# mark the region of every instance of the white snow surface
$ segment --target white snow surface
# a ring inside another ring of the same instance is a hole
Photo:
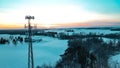
[[[58,29],[60,30],[56,29],[52,29],[48,30],[44,30],[47,32],[49,31],[52,32],[58,32],[59,33],[63,32],[72,34],[73,33],[81,33],[81,32],[85,34],[87,34],[91,32],[91,33],[95,33],[99,34],[103,33],[104,34],[117,33],[119,33],[120,31],[114,31],[101,29],[70,29],[75,31],[73,32],[66,32],[65,29]]]
[[[60,55],[63,54],[65,49],[67,48],[67,40],[59,40],[56,38],[47,37],[43,36],[35,36],[32,38],[40,38],[44,41],[38,42],[34,42],[33,44],[34,60],[35,68],[38,65],[48,64],[49,66],[49,64],[54,65],[56,61],[57,62],[60,58],[59,54]],[[3,45],[0,44],[0,68],[27,68],[28,58],[28,43],[22,43],[18,42],[18,44],[16,46],[13,44],[12,43]],[[10,35],[0,35],[0,37],[2,37],[6,38]],[[18,36],[20,35],[16,35],[14,36]],[[25,37],[24,35],[23,37]]]
[[[111,68],[120,68],[120,54],[116,54],[118,55],[112,56],[108,59],[108,63],[110,67]]]
[[[43,36],[35,36],[32,38],[37,39],[42,39],[42,41],[40,42],[34,42],[33,44],[34,60],[35,68],[38,65],[49,64],[54,65],[56,62],[57,61],[61,58],[60,57],[59,55],[63,54],[65,50],[67,47],[67,40],[60,40],[56,38],[49,37]],[[16,46],[13,44],[12,43],[3,45],[0,44],[0,68],[27,68],[28,58],[28,43],[22,43],[18,42],[18,44]],[[119,31],[102,30],[96,30],[98,29],[93,30],[81,29],[74,29],[74,33],[78,33],[82,32],[87,33],[91,32],[96,33],[102,33],[106,34],[113,33],[119,33]],[[114,61],[116,64],[116,61],[120,63],[120,53],[119,55],[113,56],[111,56],[110,60],[109,58],[109,63],[111,68],[115,68],[113,67]],[[46,30],[48,31],[52,31],[60,33],[61,32],[66,32],[63,30]],[[5,34],[1,34],[0,37],[8,38],[10,35]],[[23,37],[25,37],[25,35],[21,35]],[[15,36],[19,36],[19,35],[13,35]],[[73,32],[69,33],[72,34],[72,33]],[[106,39],[105,39],[103,40],[108,40]]]

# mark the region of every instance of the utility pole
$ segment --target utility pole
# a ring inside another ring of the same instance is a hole
[[[34,60],[33,53],[32,40],[32,27],[30,21],[32,19],[34,19],[34,16],[25,16],[25,19],[28,19],[28,28],[27,26],[28,30],[28,43],[29,41],[28,50],[28,68],[34,68]],[[25,25],[25,27],[26,27],[26,26]]]

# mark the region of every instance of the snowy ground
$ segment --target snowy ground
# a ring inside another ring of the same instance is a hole
[[[120,68],[120,54],[117,55],[113,56],[112,56],[109,58],[108,63],[110,67],[111,68]]]
[[[70,30],[74,30],[74,33],[78,33],[82,32],[86,34],[90,33],[90,32],[99,34],[104,33],[105,34],[114,33],[118,33],[120,31],[114,31],[108,30],[104,30],[100,29],[102,30],[98,29],[72,29]],[[47,33],[49,31],[54,32],[58,32],[58,33],[62,32],[66,32],[65,29],[57,30],[59,29],[53,30],[55,29],[49,29],[51,30],[46,30]],[[73,32],[70,32],[70,34],[73,33]]]
[[[45,64],[43,63],[47,64],[51,64],[51,65],[55,63],[58,59],[59,61],[60,56],[59,55],[63,54],[65,49],[67,48],[67,40],[59,40],[56,38],[47,37],[43,36],[35,36],[32,38],[40,38],[44,40],[40,42],[37,42],[33,43],[34,55],[35,66]],[[4,45],[0,45],[0,68],[27,68],[27,63],[28,59],[27,61],[28,49],[28,44],[26,43],[18,43],[18,45],[16,46],[11,43],[8,45],[9,44]],[[9,36],[10,35],[5,35],[4,36],[5,37]],[[1,35],[0,36],[2,37],[3,35]]]
[[[34,42],[33,44],[34,54],[34,58],[35,68],[37,65],[41,65],[45,63],[45,64],[49,64],[53,65],[56,61],[58,61],[60,57],[59,55],[63,54],[65,49],[67,48],[67,40],[60,40],[56,38],[54,38],[43,36],[35,36],[32,38],[39,39],[41,38],[43,41],[39,42]],[[28,60],[27,61],[28,55],[27,57],[28,53],[28,43],[18,43],[18,45],[16,46],[11,43],[10,44],[2,45],[0,45],[0,68],[27,68],[27,62]],[[76,34],[77,33],[83,32],[87,33],[91,32],[96,33],[102,33],[106,34],[113,33],[118,33],[118,31],[102,30],[93,30],[79,29],[81,30],[76,29],[74,30]],[[109,59],[113,59],[110,61],[109,62],[110,64],[114,62],[112,61],[120,60],[120,55],[118,55],[117,59],[115,59],[116,57],[114,56]],[[46,30],[48,31],[61,32],[66,32],[63,30]],[[1,35],[0,36],[1,37],[8,38],[9,35],[3,34]],[[16,35],[14,36],[18,36],[20,35]],[[21,36],[25,37],[24,35]],[[104,39],[107,40],[109,39]]]

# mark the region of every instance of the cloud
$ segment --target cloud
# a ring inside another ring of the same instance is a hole
[[[5,3],[1,5],[7,6],[7,8],[2,7],[2,9],[0,6],[0,23],[4,22],[4,24],[16,24],[16,23],[20,25],[24,25],[27,21],[24,20],[25,15],[33,15],[35,16],[35,20],[31,22],[33,23],[41,25],[46,25],[51,26],[49,25],[56,26],[64,26],[66,27],[68,23],[69,25],[67,26],[93,26],[106,25],[106,26],[110,25],[114,25],[113,21],[114,22],[119,22],[120,14],[118,11],[119,11],[120,7],[118,3],[116,2],[115,1],[120,1],[118,0],[114,0],[114,2],[113,1],[113,0],[80,0],[61,0],[44,0],[46,1],[40,0],[34,0],[36,1],[30,0],[21,0],[19,4],[18,2],[13,0],[14,1],[13,4],[11,0],[11,2],[7,1],[6,5],[4,0],[2,3]],[[8,2],[8,6],[7,4]],[[80,3],[77,3],[78,2]]]

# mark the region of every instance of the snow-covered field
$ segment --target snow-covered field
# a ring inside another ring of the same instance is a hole
[[[34,61],[35,67],[38,65],[43,65],[44,63],[47,64],[52,64],[50,65],[56,64],[54,63],[60,59],[60,56],[59,55],[63,54],[65,49],[67,48],[67,40],[60,40],[56,38],[49,37],[43,36],[35,36],[32,38],[38,39],[42,39],[42,41],[40,42],[34,42],[33,45],[34,57]],[[23,43],[17,42],[19,43],[15,46],[13,43],[2,45],[0,43],[0,68],[27,68],[28,56],[28,43]],[[95,33],[102,33],[106,34],[113,33],[118,33],[118,31],[102,30],[93,30],[79,29],[81,30],[75,29],[74,32],[77,33],[83,32],[86,33],[92,32]],[[62,32],[66,32],[63,30],[47,30],[45,31],[59,32],[57,33]],[[8,38],[11,35],[1,34],[0,37]],[[22,35],[22,37],[25,37],[25,35]],[[18,35],[13,35],[16,36],[20,36]],[[113,57],[112,60],[115,60]],[[111,60],[110,63],[112,62]],[[119,58],[118,56],[117,58]]]
[[[103,33],[103,34],[116,33],[120,32],[120,31],[114,31],[108,30],[96,29],[70,29],[75,31],[74,32],[74,33],[78,33],[82,32],[86,34],[90,33],[90,32],[99,34]],[[57,33],[64,32],[66,31],[63,29],[60,30],[56,29],[57,30],[52,29],[50,30],[46,30],[46,32],[50,31],[55,32],[59,32]],[[70,33],[72,33],[71,31]]]
[[[111,68],[120,68],[120,54],[117,55],[113,56],[112,56],[109,58],[108,63],[110,67]]]
[[[43,65],[45,62],[45,64],[49,64],[53,65],[58,59],[59,61],[60,56],[59,55],[63,54],[65,49],[67,48],[67,40],[59,40],[56,38],[47,37],[43,36],[34,36],[33,38],[40,38],[44,41],[39,42],[35,42],[33,43],[34,57],[34,61],[35,67],[38,65]],[[16,46],[11,43],[8,45],[9,44],[4,45],[0,45],[0,68],[27,68],[27,63],[28,59],[27,61],[28,55],[27,57],[28,53],[28,43],[19,43],[18,41],[18,44]],[[0,36],[4,37],[3,36],[7,38],[7,36],[10,36],[8,35],[0,35]]]

